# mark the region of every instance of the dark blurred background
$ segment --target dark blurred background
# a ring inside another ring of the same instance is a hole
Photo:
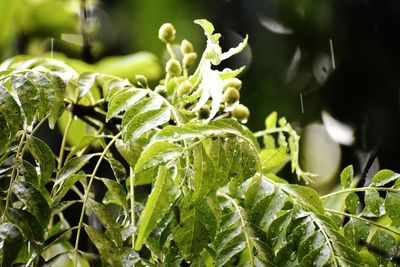
[[[322,125],[321,113],[324,109],[335,119],[354,129],[355,141],[350,145],[344,145],[339,141],[311,143],[327,132],[315,132],[303,146],[305,151],[311,151],[310,161],[304,160],[306,166],[317,166],[313,171],[331,177],[337,177],[338,168],[353,163],[360,174],[371,151],[376,150],[380,167],[400,172],[400,141],[398,137],[400,128],[400,37],[400,0],[318,0],[211,0],[195,1],[173,0],[120,0],[86,1],[87,15],[83,28],[81,1],[43,0],[0,0],[0,59],[4,60],[19,53],[38,55],[49,51],[51,47],[69,57],[96,62],[110,56],[121,56],[147,50],[159,57],[161,66],[164,53],[164,45],[157,39],[158,27],[165,22],[172,22],[177,30],[177,41],[189,39],[199,53],[205,46],[205,37],[200,28],[192,23],[194,19],[205,18],[214,23],[217,31],[222,33],[221,44],[227,49],[239,43],[249,33],[249,46],[243,53],[224,63],[223,67],[248,66],[241,78],[244,83],[240,101],[250,108],[251,117],[247,124],[253,131],[263,129],[265,117],[271,112],[276,110],[296,126],[300,131],[312,123]],[[90,58],[81,55],[83,48],[82,31],[90,43]],[[315,158],[324,160],[316,162]]]

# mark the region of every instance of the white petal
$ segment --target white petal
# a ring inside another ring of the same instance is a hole
[[[340,144],[347,145],[351,145],[353,144],[355,140],[354,133],[354,129],[351,127],[333,118],[328,112],[324,111],[322,111],[322,120],[326,130],[331,138],[335,141]]]

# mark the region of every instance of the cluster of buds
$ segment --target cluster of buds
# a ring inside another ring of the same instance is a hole
[[[170,58],[166,65],[166,73],[172,77],[176,77],[181,75],[183,69],[185,73],[185,70],[194,64],[195,60],[197,59],[197,55],[194,51],[193,46],[189,41],[183,40],[180,47],[181,53],[183,57],[181,63],[177,60],[174,52],[171,47],[171,42],[175,39],[176,31],[174,27],[171,23],[165,23],[160,27],[158,36],[160,40],[161,40],[166,44],[169,55],[170,53]]]
[[[187,69],[193,65],[197,59],[197,55],[192,45],[189,41],[184,39],[180,45],[181,63],[177,58],[171,44],[173,40],[175,40],[176,31],[173,25],[169,23],[164,23],[159,30],[159,39],[163,41],[166,45],[167,50],[170,56],[166,64],[165,68],[167,75],[163,85],[156,86],[155,92],[168,97],[172,100],[176,98],[182,100],[189,96],[194,91],[194,85],[188,80]],[[223,80],[223,88],[219,111],[217,114],[225,117],[229,116],[233,117],[242,122],[246,122],[250,114],[249,109],[245,106],[239,103],[240,97],[240,91],[243,83],[237,78],[232,77]],[[207,119],[210,115],[210,109],[211,99],[203,106],[197,110],[197,117],[201,119]],[[173,76],[179,79],[174,79],[176,85],[176,90],[170,91],[168,83]],[[190,103],[186,103],[185,108],[190,107]]]
[[[248,108],[242,104],[238,103],[240,99],[240,92],[242,85],[242,81],[237,78],[228,78],[223,81],[224,87],[224,91],[222,99],[223,104],[222,105],[223,109],[226,106],[232,106],[231,112],[232,116],[240,121],[247,121],[248,117],[249,117],[250,113]]]

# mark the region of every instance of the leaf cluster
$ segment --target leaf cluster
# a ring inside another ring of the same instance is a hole
[[[207,36],[207,45],[192,75],[190,69],[171,48],[171,42],[164,40],[170,57],[183,66],[183,71],[172,74],[166,65],[166,77],[152,90],[144,76],[137,76],[135,82],[99,73],[78,73],[62,62],[46,58],[11,59],[0,65],[0,208],[0,261],[2,265],[25,264],[29,266],[75,265],[86,266],[180,266],[184,264],[213,266],[383,266],[396,259],[400,213],[397,208],[400,201],[399,174],[386,170],[379,172],[368,187],[358,187],[351,167],[346,168],[341,175],[342,189],[329,195],[321,196],[307,185],[291,184],[277,175],[289,161],[292,171],[301,181],[307,183],[313,180],[313,175],[302,170],[299,164],[299,137],[287,121],[273,113],[267,117],[265,130],[253,134],[235,115],[238,107],[243,108],[236,97],[234,103],[223,97],[227,91],[240,90],[241,81],[235,77],[244,69],[218,71],[213,67],[244,49],[248,37],[235,48],[222,52],[219,42],[220,35],[215,33],[212,24],[205,20],[196,20]],[[68,118],[59,150],[52,148],[35,133],[47,122],[52,129],[64,113]],[[88,128],[88,134],[80,137],[76,144],[67,144],[71,123],[79,118]],[[84,233],[97,250],[87,251],[82,243]],[[105,195],[94,195],[94,183],[105,189]],[[187,40],[181,54],[193,53]],[[70,210],[79,216],[76,222],[69,217]]]

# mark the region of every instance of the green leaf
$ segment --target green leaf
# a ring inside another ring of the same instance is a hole
[[[52,86],[54,89],[54,100],[53,107],[51,111],[48,119],[49,121],[49,128],[54,129],[55,124],[58,119],[62,114],[65,109],[64,99],[66,92],[66,84],[62,78],[56,74],[52,72],[47,72],[47,77],[51,82]]]
[[[251,222],[260,227],[263,231],[268,232],[269,227],[272,222],[276,217],[278,212],[283,208],[286,198],[284,194],[280,190],[275,192],[275,189],[272,183],[271,183],[266,179],[259,177],[253,181],[251,185],[245,193],[245,197],[244,206],[250,218]]]
[[[205,136],[202,133],[192,129],[186,127],[182,127],[169,125],[165,127],[160,131],[153,136],[152,141],[153,142],[164,141],[175,142],[183,140],[198,138],[201,138]]]
[[[15,165],[20,174],[25,178],[25,181],[31,183],[34,187],[39,188],[40,188],[39,179],[35,168],[32,164],[25,160],[19,159],[14,160],[14,162]]]
[[[173,183],[171,175],[165,166],[160,166],[158,172],[153,188],[146,203],[144,210],[140,218],[137,239],[135,243],[135,249],[140,250],[149,235],[155,228],[160,221],[167,213],[169,209],[177,194],[177,189]]]
[[[348,165],[341,173],[340,176],[340,180],[343,187],[343,188],[347,188],[351,186],[354,176],[353,166],[352,165]]]
[[[140,144],[137,142],[124,143],[122,140],[118,139],[115,143],[115,145],[118,151],[124,159],[131,167],[135,167],[137,161],[141,154],[143,150],[144,145]]]
[[[40,98],[40,103],[38,106],[38,119],[40,120],[50,113],[48,112],[53,109],[54,102],[55,96],[54,98],[55,91],[50,81],[46,76],[39,72],[35,71],[31,71],[26,74],[27,77],[31,83],[37,90],[39,94]]]
[[[117,225],[114,218],[112,217],[110,212],[108,211],[104,205],[94,200],[90,199],[89,200],[87,204],[94,213],[101,223],[106,229],[112,229],[117,227]]]
[[[323,213],[324,209],[319,197],[318,193],[313,189],[309,187],[293,184],[281,184],[280,187],[286,193],[292,198],[306,206],[310,207],[314,212],[319,213]]]
[[[53,198],[52,205],[53,207],[57,205],[63,198],[72,187],[77,181],[84,180],[86,177],[85,173],[76,173],[78,174],[69,175],[64,181],[61,187],[60,186],[58,190],[56,193]]]
[[[18,131],[22,128],[23,120],[21,114],[21,110],[19,106],[15,100],[10,94],[7,89],[1,83],[0,86],[0,112],[3,116],[7,122],[8,126],[10,130],[9,140],[13,140],[13,139]]]
[[[21,74],[11,74],[11,80],[12,88],[17,92],[19,100],[24,111],[25,117],[26,115],[27,124],[30,125],[38,109],[40,98],[39,93],[36,88],[32,83],[25,75]]]
[[[397,180],[400,176],[400,174],[394,172],[390,170],[384,169],[385,170],[381,170],[377,173],[374,176],[371,183],[371,186],[382,186],[387,184],[395,180]]]
[[[259,155],[262,162],[263,172],[263,173],[267,174],[270,173],[275,174],[279,172],[287,163],[290,159],[289,155],[287,153],[288,148],[285,146],[281,146],[277,149],[263,149],[260,153]]]
[[[108,110],[106,118],[106,122],[107,121],[116,116],[123,111],[127,110],[130,107],[147,95],[147,91],[143,89],[139,89],[129,88],[131,89],[123,90],[123,91],[116,94],[110,99],[108,106]]]
[[[369,228],[370,228],[365,222],[355,219],[352,218],[344,227],[344,234],[347,240],[349,240],[352,248],[356,248],[358,251],[361,247],[361,244],[365,243],[367,241],[369,233]]]
[[[48,222],[50,218],[50,212],[51,214],[50,208],[46,200],[42,194],[31,184],[23,181],[13,183],[13,192],[22,203],[26,206],[27,210],[35,216],[44,229],[46,227]]]
[[[35,137],[30,137],[28,140],[28,149],[35,159],[39,164],[41,173],[40,178],[40,182],[39,184],[43,186],[44,185],[50,180],[54,170],[55,164],[55,159],[53,154],[51,150],[46,143],[45,143],[41,140]]]
[[[178,145],[172,143],[166,142],[156,142],[147,147],[142,153],[135,166],[134,171],[135,174],[140,172],[146,169],[151,168],[163,163],[168,162],[177,158],[182,154],[182,147]]]
[[[10,129],[7,124],[7,122],[1,112],[0,114],[0,126],[1,124],[0,131],[0,155],[4,154],[3,153],[3,151],[6,147],[10,136]]]
[[[168,122],[170,119],[170,110],[163,108],[156,110],[150,110],[136,116],[130,121],[126,127],[123,138],[124,142],[130,142],[134,141],[142,135],[147,132],[163,124]]]
[[[331,256],[329,252],[329,247],[326,245],[323,246],[313,250],[308,254],[304,257],[300,263],[300,266],[305,267],[310,266],[314,266],[319,267],[326,266],[329,261]]]
[[[55,182],[55,186],[60,184],[64,182],[69,176],[74,174],[78,171],[86,164],[87,164],[90,159],[94,157],[100,155],[96,153],[93,154],[88,154],[73,158],[66,162],[60,172]]]
[[[205,152],[204,148],[201,144],[195,147],[193,152],[194,162],[194,173],[193,177],[194,183],[193,187],[194,191],[192,198],[192,201],[195,202],[201,199],[206,196],[208,192],[212,189],[213,179],[215,174],[215,170],[212,163],[210,159]]]
[[[13,224],[8,222],[0,224],[0,240],[2,240],[2,266],[11,266],[18,255],[18,253],[23,244],[23,238],[21,233],[17,227]]]
[[[237,190],[242,183],[246,180],[254,176],[258,169],[258,157],[253,148],[247,141],[246,143],[243,139],[237,138],[231,138],[227,140],[224,147],[226,154],[232,155],[231,168],[229,174],[230,179],[229,188],[232,195],[236,195],[238,193]]]
[[[190,206],[191,199],[189,195],[183,202],[184,202],[180,210],[180,222],[173,231],[173,238],[185,259],[189,259],[198,256],[207,245],[207,244],[211,243],[215,236],[217,228],[219,224],[218,209],[219,207],[209,199],[205,199],[193,206]]]
[[[363,215],[371,217],[378,217],[384,214],[384,200],[380,197],[378,192],[375,190],[367,190],[365,193],[365,207],[363,213]]]
[[[127,208],[126,199],[126,192],[124,188],[118,182],[108,179],[103,178],[101,180],[105,185],[107,188],[109,193],[110,193],[117,199],[119,204],[124,207]]]
[[[232,161],[231,155],[225,153],[223,145],[221,138],[214,139],[216,140],[211,140],[208,153],[211,161],[214,167],[214,171],[213,184],[212,189],[215,191],[220,188],[226,185],[229,181],[229,174],[232,167],[231,163]]]
[[[19,227],[26,238],[26,239],[31,240],[38,242],[42,242],[43,240],[43,236],[44,230],[41,226],[36,217],[29,212],[25,210],[12,208],[8,208],[6,214],[8,219],[13,223]]]
[[[386,213],[392,221],[394,225],[399,226],[400,226],[400,208],[399,210],[400,204],[400,195],[399,193],[387,192],[385,200],[385,207]]]
[[[80,75],[77,82],[78,94],[78,100],[85,96],[95,85],[96,83],[96,78],[98,74],[96,73],[85,72]]]
[[[122,164],[122,163],[117,160],[116,159],[107,157],[106,159],[109,163],[113,172],[114,175],[118,182],[119,181],[123,181],[126,179],[127,175],[125,167]]]
[[[376,258],[380,266],[387,266],[388,262],[388,260],[384,255],[393,255],[396,253],[397,247],[396,241],[394,237],[388,233],[381,230],[382,229],[377,229],[370,242],[371,245],[373,246],[382,253],[377,254],[376,253]]]
[[[345,199],[345,203],[347,211],[352,214],[356,214],[359,203],[359,198],[357,194],[353,192],[352,192],[348,194]]]
[[[147,111],[152,110],[159,109],[161,106],[163,102],[160,97],[151,97],[140,100],[136,103],[128,108],[125,113],[122,119],[122,122],[121,127],[124,129],[129,122],[137,115]]]
[[[120,253],[120,251],[112,241],[104,234],[100,232],[94,228],[88,225],[85,225],[85,230],[93,244],[94,244],[102,258],[106,261],[112,266],[118,267],[122,267],[121,251]]]
[[[267,129],[275,128],[276,127],[277,119],[277,112],[271,112],[273,113],[269,114],[265,121],[266,130]]]

